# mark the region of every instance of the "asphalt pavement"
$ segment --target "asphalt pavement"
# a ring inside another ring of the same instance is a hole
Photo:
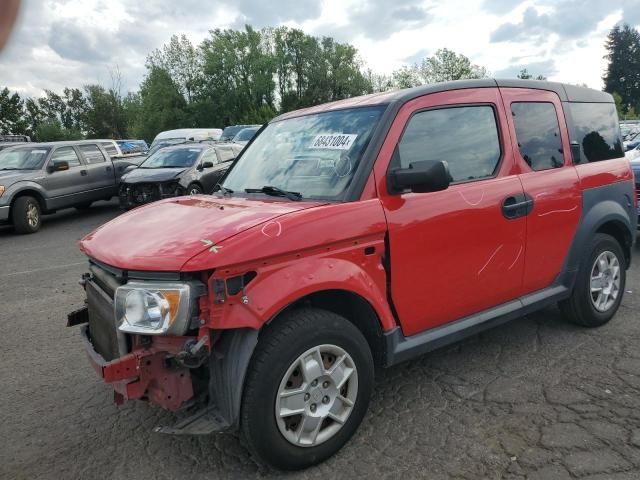
[[[471,479],[556,479],[621,480],[640,479],[640,257],[637,247],[623,302],[617,316],[603,328],[587,330],[564,323],[555,307],[524,318],[380,373],[367,417],[350,443],[332,459],[306,471],[285,475],[294,479],[378,478]],[[235,435],[223,434],[206,437],[175,437],[152,433],[153,426],[167,422],[171,416],[142,402],[131,402],[119,408],[112,403],[112,390],[98,379],[84,355],[77,329],[65,328],[66,313],[83,305],[83,291],[76,282],[86,269],[86,260],[76,247],[79,238],[120,213],[115,202],[97,202],[89,212],[65,211],[45,218],[41,232],[26,236],[15,235],[9,227],[0,227],[0,479],[157,479],[274,478],[281,474],[254,462]]]

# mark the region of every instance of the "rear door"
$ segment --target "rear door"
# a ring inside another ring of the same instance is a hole
[[[391,294],[405,335],[412,335],[516,299],[522,292],[526,219],[517,212],[504,211],[503,206],[522,201],[523,189],[514,168],[510,136],[498,88],[451,91],[424,96],[405,104],[397,115],[376,163],[375,172],[379,194],[388,220],[391,276]],[[389,194],[386,179],[388,170],[400,167],[407,168],[412,163],[425,160],[447,161],[453,182],[449,188],[441,192]]]
[[[48,162],[47,166],[52,166],[54,162],[65,161],[69,164],[69,169],[65,171],[58,171],[50,172],[45,168],[45,175],[41,183],[47,192],[51,200],[49,206],[52,209],[63,208],[87,200],[87,191],[91,189],[87,168],[76,151],[73,146],[62,146],[55,149],[52,153]]]
[[[527,217],[527,246],[525,256],[524,292],[529,293],[551,286],[561,270],[577,228],[581,214],[581,195],[578,175],[572,163],[569,138],[561,101],[554,92],[513,88],[502,88],[501,92],[508,114],[509,128],[514,140],[513,153],[525,194],[533,201],[532,212]]]
[[[90,187],[97,199],[102,199],[107,195],[113,193],[115,186],[115,179],[113,165],[110,159],[107,159],[103,151],[99,148],[97,144],[83,144],[78,146],[78,149],[81,153],[87,169],[90,183]]]

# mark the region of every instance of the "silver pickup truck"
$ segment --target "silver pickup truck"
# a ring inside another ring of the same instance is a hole
[[[74,142],[30,143],[16,146],[0,151],[0,223],[11,223],[18,233],[33,233],[39,230],[41,223],[41,215],[66,208],[74,207],[81,210],[89,208],[94,201],[107,200],[117,195],[120,177],[130,165],[137,166],[145,156],[110,157],[100,141],[76,141]]]

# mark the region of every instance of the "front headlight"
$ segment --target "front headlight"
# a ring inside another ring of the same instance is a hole
[[[192,320],[197,320],[197,313],[198,297],[205,293],[206,287],[200,282],[173,283],[165,282],[137,282],[133,281],[117,288],[115,296],[115,315],[119,330],[123,332],[150,335],[184,335],[192,326]],[[197,326],[196,322],[193,327]]]

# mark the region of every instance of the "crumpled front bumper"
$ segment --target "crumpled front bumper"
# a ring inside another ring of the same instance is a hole
[[[185,368],[170,368],[167,364],[167,352],[162,350],[160,345],[154,345],[149,348],[134,350],[130,353],[112,361],[107,361],[95,350],[90,338],[89,326],[83,325],[81,329],[82,340],[89,360],[97,374],[107,383],[111,384],[114,389],[114,402],[121,405],[125,400],[147,399],[165,409],[175,411],[194,396],[192,381],[190,371]]]

